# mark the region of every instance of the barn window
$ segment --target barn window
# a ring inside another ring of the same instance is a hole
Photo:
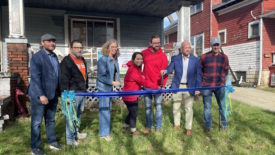
[[[227,35],[226,31],[227,33],[226,29],[222,30],[221,30],[218,32],[220,41],[221,41],[221,44],[226,44],[226,39]]]
[[[193,5],[191,5],[190,10],[191,15],[195,14],[202,11],[203,9],[203,2],[200,2],[200,3]]]
[[[202,32],[201,34],[195,35],[191,37],[191,45],[193,49],[193,52],[195,56],[201,56],[202,52],[203,54],[204,44],[204,35]]]
[[[248,25],[248,38],[254,38],[259,37],[259,31],[260,33],[259,29],[260,31],[259,27],[260,27],[259,21],[252,21],[254,22],[250,22]]]

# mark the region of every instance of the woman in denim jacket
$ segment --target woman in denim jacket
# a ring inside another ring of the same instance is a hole
[[[116,40],[108,40],[102,47],[102,56],[99,60],[97,66],[98,68],[96,85],[99,92],[108,92],[113,91],[113,86],[117,87],[120,86],[120,75],[118,61],[119,52],[118,45]],[[111,141],[110,132],[110,113],[112,101],[110,97],[100,97],[99,100],[99,131],[100,137],[106,140],[107,141]]]

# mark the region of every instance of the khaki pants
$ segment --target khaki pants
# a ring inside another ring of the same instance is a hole
[[[187,92],[179,92],[175,94],[173,94],[173,109],[174,121],[174,125],[180,126],[181,112],[181,107],[182,101],[183,101],[185,109],[185,127],[186,129],[190,129],[192,128],[193,112],[193,107],[194,97],[189,94],[191,93]],[[188,87],[184,84],[180,84],[180,88],[186,88]]]

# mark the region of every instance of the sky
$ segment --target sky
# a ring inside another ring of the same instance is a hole
[[[164,28],[165,28],[170,25],[170,23],[167,17],[165,17],[164,20]],[[172,16],[176,22],[177,18],[176,12],[175,11],[173,14],[172,12]]]

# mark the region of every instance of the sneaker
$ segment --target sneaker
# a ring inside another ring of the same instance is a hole
[[[80,144],[76,141],[71,142],[73,141],[67,141],[67,145],[69,145],[75,147],[79,145]]]
[[[131,132],[131,136],[135,136],[133,137],[138,136],[141,134],[137,131],[133,131],[135,132]]]
[[[163,132],[160,130],[155,130],[155,134],[158,135],[159,135]]]
[[[144,132],[143,130],[143,134],[147,136],[148,135],[151,133],[151,128],[146,128]]]
[[[186,134],[187,136],[191,136],[192,132],[191,133],[191,129],[186,129]]]
[[[35,148],[31,150],[31,154],[34,155],[45,155],[45,153],[39,148]]]
[[[108,135],[109,136],[103,136],[99,138],[101,138],[108,142],[110,142],[112,139],[112,137]]]
[[[124,133],[128,131],[129,129],[129,127],[123,126],[122,131]]]
[[[206,131],[206,136],[210,137],[211,135],[210,128],[207,128]]]
[[[76,135],[77,139],[85,139],[87,137],[87,133],[81,133],[77,132],[77,137]]]
[[[52,150],[56,150],[57,151],[61,150],[61,145],[56,142],[54,143],[49,144],[49,148]]]

